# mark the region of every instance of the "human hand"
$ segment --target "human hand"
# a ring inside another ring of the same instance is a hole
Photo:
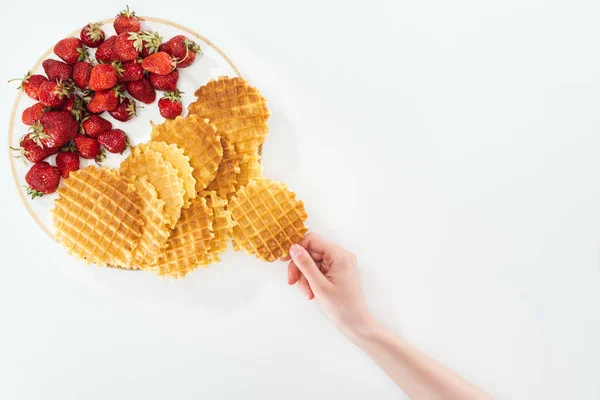
[[[299,244],[290,247],[290,256],[283,260],[291,260],[288,267],[288,282],[291,286],[297,283],[298,288],[310,301],[315,297],[328,317],[345,335],[356,335],[373,324],[374,320],[370,313],[362,291],[357,266],[357,261],[354,254],[310,232]]]

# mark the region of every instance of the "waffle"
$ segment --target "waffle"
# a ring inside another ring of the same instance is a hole
[[[190,158],[190,164],[193,169],[193,176],[196,181],[196,192],[203,191],[215,177],[220,162],[223,156],[223,150],[220,141],[220,137],[217,133],[216,127],[207,120],[195,115],[191,115],[187,118],[177,117],[176,119],[168,120],[159,125],[152,123],[152,140],[175,144],[182,149],[186,155]]]
[[[198,267],[202,259],[209,250],[211,241],[214,236],[212,232],[212,224],[211,211],[204,198],[199,196],[192,200],[189,208],[183,210],[180,219],[171,234],[167,242],[167,247],[162,254],[154,268],[159,275],[177,278],[181,278]]]
[[[226,210],[227,201],[217,195],[215,191],[204,191],[198,194],[206,199],[207,206],[211,209],[212,225],[214,236],[210,243],[210,248],[208,252],[201,257],[200,264],[205,266],[212,263],[216,263],[220,261],[219,255],[227,251],[228,246],[227,244],[231,237],[233,228],[235,224],[232,219],[231,211]]]
[[[225,199],[229,199],[237,190],[237,176],[240,172],[240,166],[239,168],[240,159],[232,143],[221,137],[221,144],[223,148],[223,157],[214,180],[209,184],[207,190],[214,190],[217,195]]]
[[[169,228],[174,228],[180,216],[181,210],[184,203],[184,195],[185,191],[182,180],[178,177],[177,170],[173,167],[171,163],[165,161],[161,154],[151,149],[146,149],[143,151],[137,146],[126,159],[120,164],[120,172],[129,178],[140,178],[145,176],[148,181],[156,188],[159,198],[165,202],[165,210],[169,218]]]
[[[261,156],[257,153],[247,154],[243,155],[240,164],[240,173],[238,174],[237,181],[238,189],[245,186],[253,179],[259,178],[263,176],[263,168],[261,164]]]
[[[188,207],[191,199],[195,198],[197,194],[195,188],[196,183],[193,174],[193,170],[190,164],[190,159],[184,154],[183,150],[179,148],[174,144],[168,144],[164,142],[150,141],[150,142],[136,146],[142,151],[150,149],[160,153],[166,161],[170,162],[177,171],[179,177],[183,181],[183,185],[185,190],[184,199],[184,208]]]
[[[129,266],[140,237],[143,223],[141,214],[142,208],[140,199],[127,179],[114,170],[91,166],[72,172],[59,190],[53,211],[53,218],[57,240],[70,253],[87,263],[107,265]]]
[[[270,113],[266,105],[266,101],[257,89],[250,86],[244,79],[237,77],[231,78],[223,76],[216,80],[212,80],[197,90],[194,95],[199,98],[189,106],[189,113],[208,119],[216,125],[222,135],[234,144],[237,152],[241,154],[253,153],[258,151],[259,146],[264,143],[269,131],[267,123]]]
[[[146,177],[135,179],[135,183],[136,192],[141,199],[142,209],[142,218],[144,225],[141,232],[139,243],[133,254],[132,266],[137,269],[139,268],[146,269],[157,262],[158,258],[166,246],[166,242],[170,235],[171,231],[168,226],[170,221],[165,209],[165,202],[158,198],[158,194],[155,187],[146,180]]]
[[[291,245],[300,242],[308,231],[304,223],[308,216],[305,211],[303,202],[296,200],[294,193],[289,191],[284,183],[272,181],[266,178],[260,178],[252,181],[247,185],[238,191],[229,203],[228,208],[232,212],[233,220],[238,224],[234,227],[233,234],[234,241],[249,254],[253,254],[262,260],[271,262],[288,255],[288,251]]]

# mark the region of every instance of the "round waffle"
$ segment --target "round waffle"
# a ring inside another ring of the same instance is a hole
[[[135,268],[148,269],[151,265],[155,264],[162,251],[166,246],[166,242],[169,237],[171,231],[168,226],[170,221],[165,209],[165,202],[158,198],[158,194],[154,186],[147,181],[146,177],[142,177],[134,180],[136,191],[141,200],[142,208],[142,220],[144,224],[142,228],[140,240],[138,245],[133,254],[132,266]]]
[[[160,153],[167,162],[171,163],[178,173],[179,178],[183,181],[183,185],[185,190],[184,199],[184,208],[189,206],[191,199],[195,198],[197,194],[195,188],[196,183],[193,174],[193,170],[190,164],[190,159],[184,154],[183,150],[178,147],[174,144],[168,144],[164,142],[154,141],[148,142],[137,146],[143,153],[146,149],[150,149]]]
[[[200,264],[205,266],[212,263],[216,263],[220,261],[219,255],[227,251],[228,243],[231,238],[233,228],[235,224],[232,219],[231,211],[227,210],[227,201],[216,194],[215,191],[202,191],[199,195],[205,198],[208,206],[211,210],[212,222],[212,227],[214,236],[210,243],[210,248],[206,254],[202,256]]]
[[[140,199],[126,178],[114,170],[90,166],[86,168],[71,172],[69,179],[64,179],[64,185],[59,189],[53,212],[53,218],[57,239],[69,252],[87,263],[95,263],[101,265],[129,266],[140,237],[143,223],[141,212],[142,208]]]
[[[253,179],[259,178],[263,176],[263,167],[261,163],[261,156],[257,152],[249,154],[244,154],[240,162],[240,172],[237,177],[238,189],[245,186]]]
[[[189,113],[208,119],[217,126],[221,134],[234,144],[237,152],[243,154],[257,152],[260,145],[264,143],[269,131],[267,123],[270,113],[266,105],[266,101],[258,89],[251,86],[243,78],[222,76],[217,80],[212,80],[198,89],[194,94],[199,98],[189,106]]]
[[[216,127],[207,120],[195,115],[191,115],[186,118],[178,117],[176,119],[168,120],[159,125],[152,123],[152,140],[175,144],[190,158],[190,164],[193,169],[193,176],[196,181],[196,192],[203,191],[215,177],[219,165],[223,156],[223,150]]]
[[[232,212],[233,220],[238,224],[234,227],[233,236],[236,244],[245,250],[249,254],[253,254],[262,260],[271,262],[288,255],[290,246],[301,241],[307,232],[304,222],[308,217],[305,211],[303,202],[296,199],[294,193],[289,191],[284,183],[272,181],[266,178],[259,178],[250,182],[243,188],[239,190],[229,203],[228,208]]]
[[[180,215],[184,202],[184,195],[185,191],[182,179],[178,177],[178,173],[171,163],[167,162],[160,153],[148,148],[143,151],[137,146],[126,159],[120,164],[120,172],[124,175],[130,178],[146,177],[148,181],[155,187],[159,198],[165,202],[165,210],[169,217],[169,227],[174,228]]]
[[[198,267],[203,258],[209,250],[211,241],[214,236],[212,232],[212,224],[211,209],[208,207],[204,198],[199,196],[192,200],[189,208],[182,210],[181,217],[178,222],[167,241],[167,246],[153,269],[161,276],[168,276],[176,278],[181,278]]]
[[[223,157],[214,180],[209,184],[207,190],[214,190],[217,195],[225,199],[229,199],[237,190],[237,176],[240,172],[240,166],[239,168],[240,158],[232,143],[221,137],[221,144],[223,148]]]

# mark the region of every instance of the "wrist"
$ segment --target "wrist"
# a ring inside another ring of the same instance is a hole
[[[360,346],[376,337],[381,327],[377,320],[369,313],[363,316],[359,319],[351,324],[343,325],[340,329],[344,335],[357,345]]]

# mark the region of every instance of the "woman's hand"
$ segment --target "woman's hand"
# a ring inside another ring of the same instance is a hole
[[[369,311],[361,288],[355,255],[348,251],[310,232],[299,244],[290,247],[290,256],[285,260],[291,260],[288,267],[288,282],[291,286],[297,283],[298,289],[310,300],[316,298],[331,321],[345,334],[351,336],[356,336],[371,328],[375,322]]]

